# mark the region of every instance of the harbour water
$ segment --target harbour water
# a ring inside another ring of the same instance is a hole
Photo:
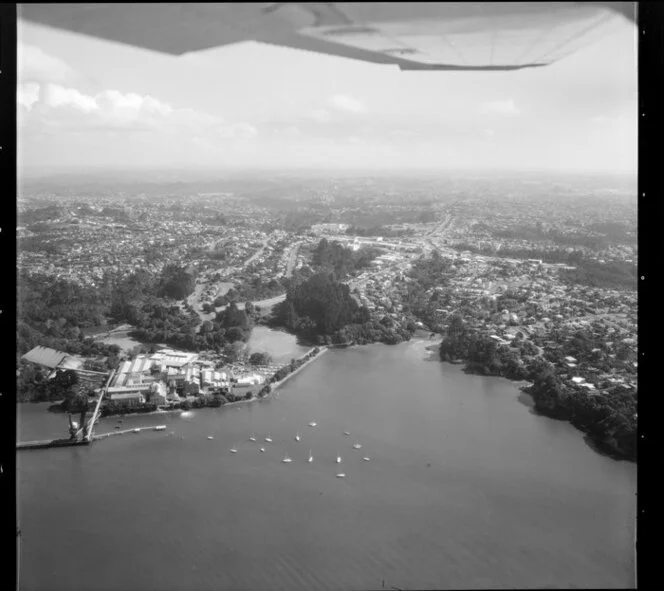
[[[331,589],[430,588],[633,588],[636,465],[607,459],[591,449],[572,425],[533,415],[528,399],[508,380],[465,375],[460,367],[427,360],[426,341],[414,341],[397,346],[376,345],[330,351],[279,389],[279,397],[225,409],[204,409],[178,415],[124,417],[122,428],[150,424],[167,424],[166,432],[150,431],[110,438],[86,447],[23,452],[18,456],[19,516],[22,530],[21,589],[29,590]],[[65,417],[45,412],[43,405],[20,405],[21,440],[64,434]],[[117,418],[102,419],[97,432],[114,430]],[[265,335],[256,350],[269,350],[269,335]],[[294,460],[289,465],[280,462],[286,453]],[[269,431],[273,443],[263,442]],[[307,463],[310,448],[315,461]]]

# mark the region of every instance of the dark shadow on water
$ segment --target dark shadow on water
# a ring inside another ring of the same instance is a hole
[[[531,414],[538,414],[534,409],[534,401],[530,395],[522,391],[518,394],[517,400],[523,405],[530,409]]]
[[[630,460],[621,457],[616,453],[611,450],[602,447],[591,439],[588,435],[584,435],[583,438],[584,442],[594,451],[598,454],[616,461],[630,462]]]
[[[548,415],[536,410],[532,397],[528,394],[522,391],[517,398],[519,402],[528,408],[529,413],[535,416],[542,417],[552,420],[568,423],[571,426],[582,433],[584,432],[566,419]],[[591,449],[598,454],[616,461],[623,461],[630,462],[631,460],[625,459],[615,452],[602,446],[596,442],[588,435],[584,433],[582,438],[585,444]]]

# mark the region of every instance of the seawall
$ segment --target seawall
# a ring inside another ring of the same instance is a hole
[[[281,380],[277,382],[270,384],[271,388],[271,391],[273,391],[280,387],[287,381],[298,373],[306,367],[311,363],[319,358],[323,354],[328,350],[328,347],[319,347],[319,353],[315,355],[306,361],[299,367],[294,371],[290,373]],[[305,356],[309,354],[314,349],[311,349]]]

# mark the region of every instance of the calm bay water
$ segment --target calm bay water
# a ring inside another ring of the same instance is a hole
[[[533,415],[524,396],[507,380],[465,375],[458,367],[427,360],[426,342],[415,341],[394,347],[378,345],[328,352],[286,384],[275,398],[244,406],[194,411],[190,414],[124,418],[122,426],[168,424],[167,432],[143,432],[100,441],[90,447],[26,452],[19,454],[19,515],[23,533],[21,587],[27,590],[341,589],[424,588],[602,588],[633,587],[636,466],[602,457],[585,444],[581,434],[568,424]],[[45,412],[43,405],[20,405],[20,436],[23,440],[66,433],[65,417]],[[98,431],[113,430],[116,418],[100,422]],[[270,349],[268,334],[254,350]],[[293,464],[281,463],[284,452],[291,455]],[[288,335],[275,335],[281,348]],[[294,340],[288,358],[298,355]],[[261,441],[269,431],[274,443]],[[247,441],[252,430],[260,441]],[[315,462],[305,462],[311,448]],[[302,441],[293,440],[299,429]]]

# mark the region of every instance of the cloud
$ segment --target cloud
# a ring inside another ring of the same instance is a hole
[[[29,110],[31,109],[32,105],[39,101],[39,84],[33,82],[24,84],[18,86],[17,91],[17,103]]]
[[[295,126],[287,126],[289,127],[274,129],[273,133],[278,136],[289,137],[300,137],[302,134],[301,130]]]
[[[311,111],[306,115],[307,118],[323,123],[328,123],[331,119],[331,115],[329,111],[323,108],[319,108]]]
[[[328,99],[328,105],[333,108],[342,111],[357,113],[360,113],[366,111],[364,104],[360,101],[352,96],[341,94],[336,94]]]
[[[176,108],[151,96],[120,92],[116,90],[106,90],[93,96],[85,94],[76,89],[54,84],[23,83],[19,86],[17,100],[19,107],[23,112],[22,127],[35,131],[58,130],[62,132],[136,132],[149,131],[159,133],[183,134],[224,139],[250,139],[258,135],[258,131],[254,126],[243,122],[227,123],[220,117],[189,108]]]
[[[487,128],[483,130],[484,135],[488,136],[486,137],[491,137],[495,136],[495,132],[493,129]]]
[[[258,130],[253,126],[247,123],[241,122],[222,127],[218,130],[218,134],[222,137],[226,138],[243,139],[250,139],[256,137],[258,134]]]
[[[58,58],[49,55],[39,48],[31,45],[21,44],[17,48],[17,75],[19,82],[35,82],[40,83],[44,82],[65,83],[72,82],[80,75],[63,61]]]
[[[482,104],[481,114],[517,115],[521,111],[517,108],[512,99],[508,99],[506,100],[493,101]]]
[[[62,107],[71,107],[86,113],[99,110],[99,106],[94,98],[80,93],[77,89],[67,88],[53,84],[48,84],[39,88],[39,94],[40,102],[47,107],[55,108]]]
[[[419,132],[412,130],[394,130],[389,132],[389,136],[397,138],[415,138],[420,137],[421,134]]]

